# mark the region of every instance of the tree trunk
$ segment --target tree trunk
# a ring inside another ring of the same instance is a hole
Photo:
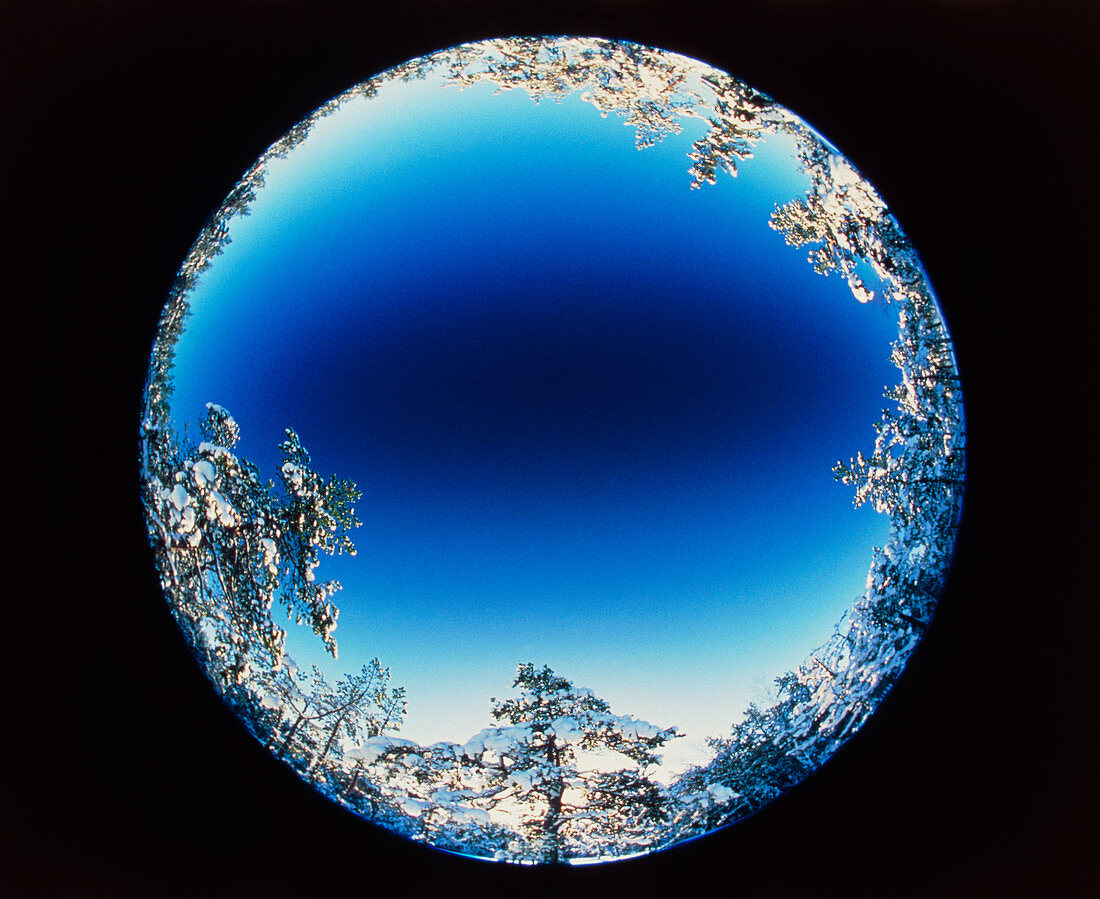
[[[558,864],[561,860],[561,834],[560,836],[563,788],[559,785],[548,799],[548,810],[544,820],[544,828],[546,832],[547,846],[546,861],[552,864]]]
[[[320,754],[315,760],[312,768],[318,768],[327,756],[338,732],[339,727],[347,717],[348,712],[346,711],[335,722]]]
[[[351,782],[343,794],[345,798],[349,796],[356,786],[361,773],[362,762],[358,762],[353,771],[353,776]]]
[[[357,694],[353,694],[344,707],[342,712],[334,724],[327,740],[320,755],[315,762],[313,767],[318,767],[327,756],[338,732],[340,726],[364,698],[366,694],[365,688]]]
[[[297,719],[287,734],[284,740],[277,757],[282,758],[301,724],[305,719],[304,712],[299,714]]]
[[[548,796],[548,810],[543,822],[547,845],[546,859],[549,863],[558,864],[561,860],[561,842],[560,829],[563,823],[561,819],[563,803],[564,786],[559,777]],[[547,758],[555,768],[560,767],[560,754],[553,737],[550,737],[547,747]]]
[[[927,630],[927,624],[924,622],[899,610],[895,612],[899,618],[917,628],[923,632]]]

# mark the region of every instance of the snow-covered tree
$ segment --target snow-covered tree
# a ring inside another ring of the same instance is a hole
[[[752,706],[727,737],[710,742],[715,754],[709,763],[686,773],[672,788],[684,805],[675,822],[682,835],[700,832],[753,811],[827,760],[866,720],[897,681],[907,661],[928,626],[947,573],[960,516],[965,470],[965,432],[959,381],[951,341],[915,251],[877,193],[833,148],[793,117],[773,124],[793,137],[810,184],[805,196],[777,207],[769,223],[790,245],[809,247],[809,261],[823,276],[834,272],[846,279],[856,301],[880,303],[898,312],[898,337],[890,352],[900,380],[884,394],[890,404],[875,424],[873,448],[833,467],[835,479],[854,489],[854,505],[868,503],[891,521],[888,541],[873,551],[865,592],[839,622],[831,636],[795,671],[780,677],[780,701],[766,710]],[[706,791],[732,791],[724,804]],[[867,285],[877,277],[875,292]]]
[[[792,725],[792,714],[797,705],[809,698],[809,691],[792,672],[776,679],[777,702],[765,708],[751,703],[740,721],[734,724],[728,736],[707,740],[714,755],[708,764],[690,769],[679,778],[674,792],[684,807],[676,821],[676,839],[706,832],[759,809],[807,776],[811,769],[791,752],[796,746]]]
[[[147,428],[146,472],[142,487],[148,529],[163,587],[183,628],[214,674],[228,683],[244,682],[256,660],[276,666],[284,653],[285,631],[272,621],[271,608],[276,597],[299,623],[306,623],[319,635],[332,655],[336,654],[335,630],[338,611],[330,599],[340,588],[338,581],[318,582],[314,574],[321,553],[355,553],[348,531],[359,525],[352,506],[360,494],[353,483],[338,477],[323,478],[311,467],[309,457],[293,429],[282,444],[281,497],[270,481],[263,483],[255,466],[234,453],[240,428],[224,408],[209,403],[199,426],[204,439],[196,446],[180,446],[159,426]]]
[[[899,303],[899,340],[894,344],[893,358],[901,373],[900,384],[885,395],[894,403],[875,426],[874,450],[833,468],[838,481],[854,488],[854,505],[868,503],[890,519],[890,533],[885,545],[874,549],[864,593],[841,619],[830,638],[796,670],[780,679],[782,702],[767,710],[752,709],[728,737],[712,743],[717,755],[707,766],[690,773],[677,787],[678,796],[703,784],[722,784],[739,793],[745,805],[731,810],[734,818],[748,812],[826,761],[871,715],[897,681],[928,625],[946,578],[958,526],[964,479],[964,431],[957,373],[946,332],[927,287],[903,292],[899,288],[890,301]]]
[[[902,299],[910,289],[923,284],[924,276],[911,245],[873,186],[858,174],[849,162],[803,123],[793,117],[777,123],[777,128],[791,134],[797,145],[802,170],[809,176],[810,184],[805,195],[776,208],[768,224],[782,234],[789,246],[809,246],[808,260],[819,274],[839,273],[848,283],[856,299],[863,303],[875,299],[875,293],[865,283],[864,276],[873,272],[887,285],[880,301],[890,302]]]
[[[674,804],[664,787],[650,777],[651,767],[660,762],[656,750],[677,735],[675,728],[660,728],[635,718],[614,715],[606,701],[552,672],[529,663],[519,666],[513,686],[520,692],[515,698],[493,702],[492,714],[496,723],[471,737],[465,744],[439,743],[427,747],[385,736],[363,746],[371,782],[392,796],[395,803],[421,821],[423,837],[435,843],[440,834],[467,841],[462,851],[500,859],[554,863],[574,858],[603,857],[645,851],[660,844]],[[504,831],[495,825],[512,822]]]
[[[557,862],[580,846],[589,854],[620,854],[645,844],[651,827],[664,821],[661,787],[647,776],[648,769],[661,760],[655,751],[676,735],[676,728],[662,729],[642,721],[613,715],[607,702],[585,688],[577,687],[545,666],[539,669],[528,663],[520,666],[512,686],[519,689],[518,697],[494,703],[491,716],[502,725],[485,732],[490,742],[478,757],[486,766],[498,765],[501,792],[495,797],[498,803],[506,793],[521,809],[521,829],[538,848],[541,861]],[[610,770],[582,767],[579,752],[611,751],[633,764]],[[500,734],[511,739],[503,754],[491,743]]]
[[[344,792],[350,787],[343,782],[355,780],[361,767],[354,758],[344,758],[366,740],[398,729],[403,721],[406,706],[404,688],[390,686],[390,672],[375,658],[356,675],[346,674],[331,685],[316,665],[309,674],[299,671],[291,658],[285,656],[280,664],[270,669],[256,670],[243,693],[248,696],[237,704],[248,703],[253,728],[271,751],[314,780],[329,782]]]

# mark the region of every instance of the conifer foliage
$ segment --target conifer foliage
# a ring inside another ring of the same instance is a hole
[[[297,622],[308,624],[335,657],[337,610],[331,598],[340,588],[338,581],[317,582],[314,574],[321,553],[354,553],[348,532],[359,524],[353,504],[360,494],[353,483],[340,478],[323,479],[313,468],[297,434],[289,428],[281,448],[284,461],[279,473],[282,491],[261,480],[256,466],[234,453],[240,429],[226,409],[209,402],[199,428],[204,439],[195,446],[177,443],[166,429],[147,426],[147,472],[142,484],[148,530],[162,584],[176,616],[198,652],[226,683],[243,683],[257,657],[277,666],[285,653],[285,631],[271,617],[276,598]]]
[[[650,777],[660,757],[656,751],[677,735],[676,728],[661,728],[632,717],[615,715],[606,701],[546,668],[527,663],[519,666],[513,685],[519,694],[503,701],[492,700],[492,724],[462,744],[438,743],[428,747],[384,737],[373,742],[378,751],[369,757],[373,781],[391,792],[393,803],[417,815],[431,843],[463,823],[485,826],[492,818],[514,822],[512,831],[484,831],[480,839],[468,840],[464,851],[514,861],[560,862],[573,858],[613,856],[643,851],[660,842],[673,813],[666,789]]]

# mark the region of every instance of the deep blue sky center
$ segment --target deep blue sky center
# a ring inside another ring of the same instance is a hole
[[[843,280],[820,276],[766,224],[773,207],[798,195],[798,174],[783,141],[762,144],[737,176],[690,191],[686,155],[701,123],[640,152],[630,129],[574,97],[536,104],[522,91],[456,90],[416,82],[323,119],[306,144],[273,166],[249,216],[233,220],[232,243],[201,280],[177,359],[176,421],[195,421],[207,400],[225,405],[241,425],[240,451],[273,477],[284,427],[295,427],[320,471],[352,478],[362,491],[356,558],[325,560],[318,575],[341,579],[340,658],[328,671],[352,670],[376,655],[410,691],[409,737],[462,740],[488,722],[488,696],[504,696],[518,662],[544,663],[611,700],[616,711],[682,727],[696,738],[723,732],[769,679],[798,664],[862,590],[873,545],[882,543],[888,523],[868,509],[852,510],[850,491],[832,480],[831,464],[870,446],[884,388],[896,380],[888,349],[897,327],[887,310],[856,303]],[[322,659],[315,637],[294,633],[290,645],[304,663]]]

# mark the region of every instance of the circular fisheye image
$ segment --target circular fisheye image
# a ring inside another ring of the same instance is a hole
[[[523,864],[602,862],[660,850],[744,819],[816,771],[879,707],[929,626],[950,565],[963,498],[965,433],[959,378],[948,329],[916,252],[876,191],[838,150],[798,116],[729,74],[673,52],[597,38],[510,38],[466,44],[410,61],[348,89],[292,128],[252,165],[199,234],[171,289],[155,336],[140,427],[140,488],[152,558],[171,611],[210,682],[260,743],[335,804],[398,835],[468,857]]]

